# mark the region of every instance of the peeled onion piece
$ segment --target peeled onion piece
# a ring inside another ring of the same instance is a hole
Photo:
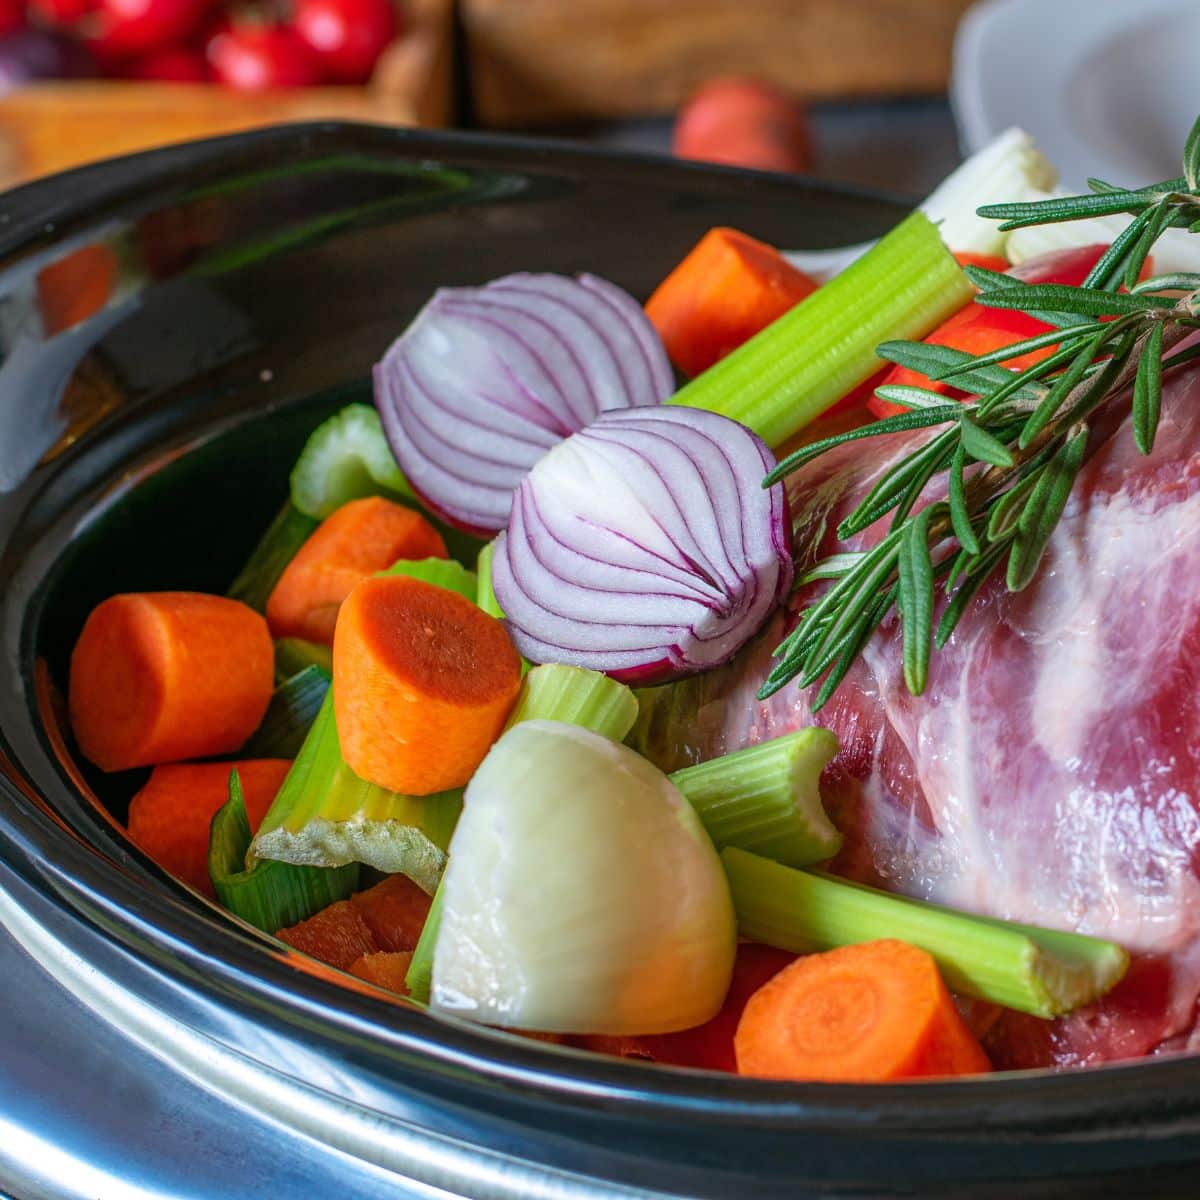
[[[468,786],[441,887],[441,919],[434,951],[430,1001],[433,1008],[483,1023],[537,1031],[628,1035],[670,1032],[702,1024],[720,1009],[729,986],[736,945],[736,925],[729,889],[718,856],[694,811],[664,774],[634,751],[578,726],[534,719],[511,728],[492,748]]]
[[[793,574],[787,506],[782,484],[764,490],[760,483],[776,462],[763,441],[738,422],[711,412],[677,405],[604,413],[591,426],[560,443],[538,463],[519,486],[506,532],[497,539],[493,562],[493,587],[521,654],[535,662],[557,662],[603,671],[626,683],[651,684],[714,667],[729,659],[760,627],[789,592]]]
[[[659,404],[673,392],[673,375],[660,339],[641,308],[627,293],[598,277],[519,273],[503,277],[482,287],[440,289],[374,369],[375,399],[388,441],[404,475],[428,506],[449,522],[487,536],[506,526],[515,489],[529,470],[552,447],[608,410]]]

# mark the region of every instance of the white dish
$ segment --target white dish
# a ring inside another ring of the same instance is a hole
[[[1195,53],[1200,44],[1200,6],[1193,0],[1019,0],[983,0],[967,12],[956,37],[951,99],[966,153],[974,152],[1012,124],[1026,129],[1060,172],[1062,187],[1084,189],[1088,175],[1137,186],[1179,173],[1181,148],[1200,108],[1200,73],[1195,68]]]

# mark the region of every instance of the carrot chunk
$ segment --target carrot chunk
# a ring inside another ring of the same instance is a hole
[[[292,764],[287,759],[260,759],[235,762],[170,764],[156,767],[144,787],[131,800],[127,826],[130,839],[163,868],[210,897],[215,896],[208,870],[209,831],[213,815],[227,800],[231,770],[238,770],[251,828],[256,831]]]
[[[671,361],[688,376],[696,376],[766,327],[818,288],[816,282],[792,266],[776,249],[734,229],[722,227],[711,229],[660,285],[644,307],[648,317],[658,330]]]
[[[334,708],[338,732],[345,761],[359,776],[390,790],[419,796],[465,785],[500,732],[520,688],[520,659],[503,625],[460,595],[406,576],[385,576],[366,579],[346,599],[339,614],[333,648]]]
[[[381,950],[395,953],[412,951],[416,946],[430,909],[431,898],[407,876],[399,874],[390,876],[375,886],[351,897]]]
[[[798,959],[757,991],[748,1002],[736,1032],[735,1047],[739,1073],[758,1077],[809,1081],[874,1082],[983,1073],[990,1070],[989,1060],[959,1014],[929,953],[897,940],[882,940],[843,947]]]
[[[328,645],[332,643],[339,606],[360,581],[401,559],[448,558],[444,540],[423,516],[408,508],[377,496],[347,502],[322,522],[284,570],[267,601],[266,614],[274,638],[293,637]]]
[[[69,704],[72,728],[83,755],[106,772],[236,752],[256,728],[266,711],[273,688],[273,646],[265,620],[246,605],[223,597],[183,592],[120,594],[101,603],[90,615],[74,648],[70,665]]]
[[[401,995],[408,995],[406,977],[412,956],[410,952],[381,951],[363,955],[349,966],[350,973],[378,986]]]
[[[338,901],[303,921],[277,931],[276,937],[294,948],[338,969],[346,970],[363,957],[377,953],[379,949],[358,908],[349,901]]]

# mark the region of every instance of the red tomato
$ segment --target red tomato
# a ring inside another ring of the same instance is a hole
[[[775,87],[753,79],[731,78],[707,83],[689,99],[677,117],[673,138],[673,152],[679,157],[786,172],[803,171],[811,165],[811,147],[808,125],[803,109],[790,97]]]
[[[181,83],[204,83],[212,81],[212,73],[203,51],[192,47],[174,46],[152,52],[135,60],[126,67],[122,77],[132,80]]]
[[[160,49],[185,39],[197,29],[211,5],[212,0],[96,0],[94,14],[96,32],[89,39],[89,46],[100,60],[119,61]]]
[[[1052,326],[1018,311],[992,308],[971,302],[923,339],[929,344],[947,346],[977,355],[984,354],[1052,330]],[[1079,286],[1107,248],[1103,243],[1041,255],[1007,272],[1029,283],[1054,283]],[[921,373],[895,365],[884,376],[882,384],[921,387],[952,397],[960,397],[963,393],[948,382],[933,381]],[[1009,360],[1003,365],[1020,370],[1051,355],[1056,347],[1049,346]],[[873,396],[867,405],[878,418],[885,418],[908,410]]]
[[[355,84],[366,82],[381,52],[398,34],[396,12],[391,0],[295,0],[291,26],[318,59],[326,77],[336,83]]]
[[[218,81],[236,89],[253,91],[314,85],[322,79],[317,60],[305,42],[292,29],[281,26],[262,26],[235,23],[216,33],[207,44],[208,60]]]

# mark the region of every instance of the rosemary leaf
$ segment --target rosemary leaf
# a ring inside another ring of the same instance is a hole
[[[946,406],[947,398],[945,394],[927,389],[908,385],[885,385],[875,389],[874,395],[884,400],[912,409],[925,409]]]
[[[1174,301],[1169,298],[1143,294],[1132,295],[1058,284],[1037,284],[998,290],[980,294],[977,302],[986,306],[1027,311],[1034,309],[1044,309],[1051,312],[1064,312],[1096,317],[1126,314],[1141,314],[1160,308],[1174,308]]]
[[[1012,488],[1003,495],[989,510],[989,518],[986,530],[986,536],[989,542],[994,542],[1006,537],[1015,529],[1027,499],[1040,478],[1040,468],[1029,472]]]
[[[1139,238],[1151,219],[1155,209],[1149,208],[1137,216],[1125,229],[1120,232],[1083,280],[1083,287],[1103,289],[1119,276],[1129,250]]]
[[[911,492],[914,484],[918,495],[933,474],[948,462],[952,451],[955,432],[953,428],[937,436],[907,458],[893,465],[876,484],[855,510],[838,525],[838,537],[844,540],[864,530],[894,508]],[[954,405],[956,412],[961,410],[961,406]]]
[[[959,421],[959,434],[962,448],[972,459],[1002,468],[1013,467],[1013,458],[1007,447],[993,435],[964,414]]]
[[[981,557],[975,567],[959,587],[943,612],[933,641],[937,649],[942,649],[951,636],[959,621],[983,584],[998,564],[1007,548],[1006,541],[989,548]]]
[[[1125,190],[1113,192],[1074,197],[1057,197],[1041,201],[995,204],[978,208],[978,215],[984,218],[1002,220],[1001,232],[1026,226],[1056,223],[1084,218],[1118,214],[1124,212],[1135,213],[1154,201],[1143,192]]]
[[[939,381],[949,381],[971,366],[980,367],[996,363],[1001,364],[1036,350],[1056,345],[1066,337],[1079,338],[1106,328],[1103,322],[1090,322],[1083,325],[1073,326],[1068,333],[1055,329],[1028,339],[1002,347],[988,353],[977,356],[970,362],[945,369],[935,377]]]
[[[1151,214],[1135,245],[1130,252],[1123,273],[1123,284],[1126,289],[1132,289],[1136,284],[1153,246],[1171,221],[1175,210],[1165,201],[1160,201],[1155,208],[1148,210]]]
[[[948,484],[948,498],[952,529],[964,552],[970,555],[978,555],[980,550],[966,503],[964,487],[964,476],[966,452],[961,442],[955,451],[950,470]]]
[[[880,345],[876,351],[879,357],[933,378],[940,378],[951,368],[963,368],[956,373],[955,386],[967,391],[982,394],[1011,381],[1011,372],[999,366],[974,367],[974,355],[950,347],[921,343],[892,341]]]
[[[865,644],[896,601],[897,590],[894,586],[890,591],[884,593],[869,614],[866,620],[861,622],[857,640],[847,644],[846,649],[833,667],[813,701],[811,710],[814,714],[822,708],[842,681]]]
[[[1152,451],[1161,410],[1162,347],[1164,331],[1164,323],[1158,320],[1151,328],[1139,361],[1135,381],[1132,412],[1135,443],[1142,455],[1149,455]]]
[[[1065,507],[1078,472],[1084,460],[1088,431],[1085,427],[1063,444],[1040,476],[1020,516],[1007,567],[1007,587],[1012,592],[1022,591],[1033,579],[1050,538]]]
[[[898,605],[902,622],[903,646],[903,666],[906,685],[912,695],[922,695],[926,685],[932,636],[932,623],[934,596],[934,576],[928,541],[930,522],[939,505],[925,507],[909,524],[902,540],[897,566],[898,574]]]
[[[840,578],[860,562],[865,556],[863,552],[843,552],[829,556],[818,563],[798,581],[798,586],[804,586],[817,581]]]
[[[1130,289],[1134,294],[1172,290],[1187,291],[1193,291],[1200,287],[1200,273],[1176,272],[1151,277],[1137,283]]]
[[[848,600],[830,623],[823,636],[809,657],[815,661],[828,647],[840,641],[858,622],[863,613],[871,609],[880,589],[895,569],[900,550],[900,538],[898,534],[890,534],[881,545],[887,546],[887,552],[868,567],[866,561],[848,578],[855,577],[855,585]]]
[[[1021,450],[1026,449],[1053,418],[1067,397],[1081,381],[1086,371],[1092,364],[1101,343],[1106,339],[1107,329],[1103,326],[1100,332],[1093,335],[1083,347],[1079,349],[1067,369],[1056,380],[1040,405],[1028,418],[1019,435],[1018,446]]]
[[[1189,190],[1193,192],[1200,190],[1200,117],[1193,125],[1186,141],[1183,156],[1183,163],[1184,175]]]

